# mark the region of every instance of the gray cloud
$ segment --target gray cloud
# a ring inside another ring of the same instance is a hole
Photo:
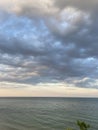
[[[56,82],[64,82],[72,83],[79,87],[93,87],[98,88],[96,84],[98,76],[98,37],[97,39],[98,32],[97,21],[98,23],[97,12],[97,8],[95,8],[98,3],[97,1],[89,2],[87,3],[83,1],[79,2],[70,0],[68,1],[62,0],[59,2],[58,0],[54,1],[49,0],[37,2],[35,0],[31,1],[29,0],[30,4],[25,1],[19,2],[21,1],[17,0],[12,3],[8,0],[5,2],[0,2],[0,6],[2,5],[3,9],[1,9],[0,14],[0,82],[5,81],[30,84],[35,84],[49,82],[47,83]]]

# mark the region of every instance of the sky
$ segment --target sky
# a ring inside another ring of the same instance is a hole
[[[98,0],[81,0],[33,0],[4,0],[0,2],[0,96],[43,96],[58,97],[56,96],[65,97],[98,97]]]

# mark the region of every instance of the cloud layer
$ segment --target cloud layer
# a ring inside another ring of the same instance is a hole
[[[20,0],[22,1],[16,0],[11,1],[9,0],[5,0],[0,3],[0,9],[1,7],[0,14],[0,82],[15,82],[25,84],[31,84],[33,85],[43,83],[67,83],[76,85],[78,87],[88,87],[86,88],[92,87],[97,88],[98,68],[98,28],[97,24],[98,20],[97,16],[98,8],[97,10],[98,3],[96,0],[87,3],[83,1],[79,2],[76,0],[71,0],[67,1],[63,0],[59,1],[60,0],[38,0],[40,1],[32,0]]]

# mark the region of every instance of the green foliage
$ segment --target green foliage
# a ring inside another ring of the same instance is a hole
[[[79,121],[78,119],[77,124],[79,126],[80,130],[88,130],[89,127],[90,129],[90,125],[85,123],[84,121]]]
[[[88,128],[91,128],[89,127],[91,126],[83,121],[79,121],[78,119],[77,124],[79,126],[80,130],[88,130]],[[65,130],[74,130],[72,128],[68,128]]]

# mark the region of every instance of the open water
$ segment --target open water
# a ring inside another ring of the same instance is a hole
[[[76,130],[78,130],[78,126],[77,128],[76,123],[77,120],[81,120],[87,122],[91,126],[90,130],[98,130],[98,99],[96,98],[0,98],[0,130],[66,130],[67,127],[71,127],[75,129]]]

